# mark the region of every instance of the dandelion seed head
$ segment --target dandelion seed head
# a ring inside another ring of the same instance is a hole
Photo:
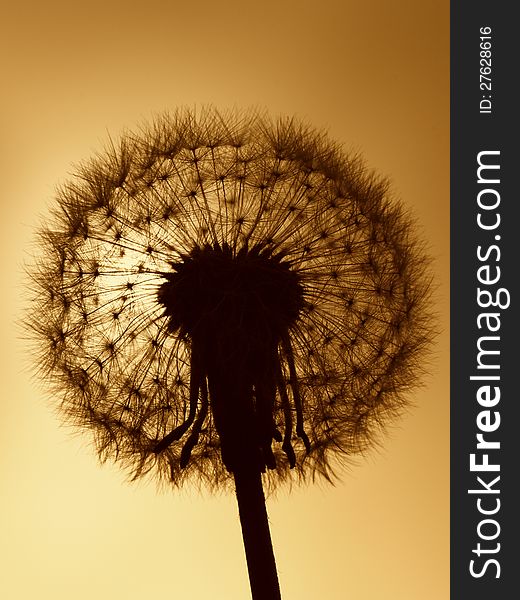
[[[32,274],[35,290],[29,323],[39,349],[38,369],[53,385],[67,420],[92,431],[100,458],[119,460],[135,479],[148,473],[179,486],[188,478],[214,487],[231,483],[237,446],[245,445],[254,453],[271,489],[284,480],[333,475],[335,458],[345,461],[370,447],[387,423],[403,411],[409,391],[420,381],[424,356],[432,340],[428,260],[402,207],[389,197],[387,182],[368,172],[358,157],[350,157],[324,135],[290,119],[271,120],[255,113],[223,113],[207,108],[199,113],[184,109],[162,117],[136,133],[126,133],[120,141],[79,168],[76,177],[59,188],[53,222],[40,232],[42,257]],[[233,388],[227,401],[221,382]]]

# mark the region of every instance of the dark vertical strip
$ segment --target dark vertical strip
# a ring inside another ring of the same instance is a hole
[[[260,473],[252,469],[248,471],[238,471],[234,474],[239,511],[245,550],[250,582],[252,596],[253,600],[281,600],[280,592],[274,554],[270,533],[264,495]]]
[[[513,16],[514,2],[455,1],[451,2],[451,600],[498,600],[518,597],[519,516],[520,498],[518,481],[520,474],[519,386],[518,345],[520,330],[518,316],[520,263],[519,192],[520,152],[518,148],[520,128],[517,88],[519,50],[517,19]]]

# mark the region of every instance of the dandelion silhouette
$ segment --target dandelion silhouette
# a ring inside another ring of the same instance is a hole
[[[335,458],[346,459],[369,448],[386,422],[402,412],[407,391],[417,382],[424,353],[431,340],[427,260],[402,209],[389,199],[387,182],[367,172],[359,158],[347,156],[324,135],[290,119],[274,121],[256,113],[222,113],[210,108],[198,112],[186,110],[163,116],[137,134],[126,133],[118,144],[79,168],[76,178],[61,187],[53,223],[41,231],[42,256],[33,274],[36,291],[29,323],[37,341],[40,371],[55,386],[66,419],[93,431],[100,458],[118,460],[136,479],[150,472],[176,486],[189,479],[215,487],[235,485],[254,600],[280,598],[262,483],[273,489],[283,480],[320,475],[332,479]]]

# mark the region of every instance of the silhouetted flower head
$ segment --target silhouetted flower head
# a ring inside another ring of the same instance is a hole
[[[160,118],[137,134],[126,133],[118,144],[79,168],[75,178],[59,188],[54,221],[41,232],[42,257],[32,276],[36,286],[30,324],[38,344],[40,369],[53,383],[63,412],[71,422],[93,430],[100,458],[120,460],[136,478],[149,471],[178,485],[190,475],[211,485],[226,483],[243,459],[268,475],[271,488],[290,473],[331,476],[331,458],[352,456],[369,446],[388,418],[401,413],[407,391],[416,383],[430,338],[429,281],[423,249],[413,235],[410,220],[389,196],[386,182],[367,172],[358,158],[347,156],[325,136],[289,119],[274,121],[257,114],[224,114],[208,108],[198,113],[186,109]]]

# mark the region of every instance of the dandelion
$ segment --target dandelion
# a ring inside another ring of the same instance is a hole
[[[188,479],[214,487],[235,485],[254,599],[280,598],[262,484],[272,489],[285,480],[334,476],[335,464],[367,449],[387,422],[401,413],[407,393],[419,380],[424,352],[431,340],[427,262],[404,211],[389,198],[387,182],[367,172],[359,158],[347,156],[325,136],[291,119],[271,120],[259,114],[222,113],[207,108],[200,112],[182,110],[163,116],[136,134],[130,133],[78,169],[75,179],[59,188],[54,221],[40,232],[42,256],[32,274],[36,291],[29,323],[37,343],[41,374],[53,384],[68,421],[92,430],[100,459],[119,461],[135,479],[149,473],[178,487]]]

